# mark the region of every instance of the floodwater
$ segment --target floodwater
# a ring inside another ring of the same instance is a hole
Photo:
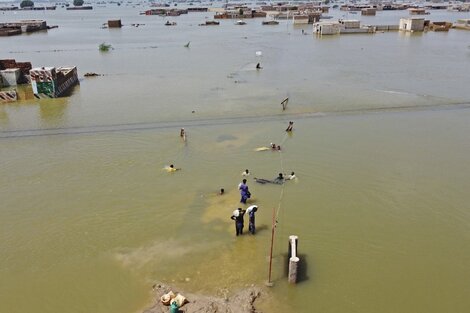
[[[42,17],[59,28],[47,32],[0,39],[0,57],[32,62],[34,66],[77,65],[81,81],[69,98],[49,100],[27,100],[0,106],[0,312],[135,313],[151,305],[150,287],[157,281],[172,284],[189,291],[220,295],[248,285],[263,285],[267,278],[273,208],[277,219],[272,277],[274,284],[262,305],[265,312],[470,312],[470,193],[470,140],[470,98],[468,76],[470,65],[470,32],[455,30],[445,33],[403,34],[397,32],[317,38],[311,35],[311,26],[304,28],[309,35],[283,21],[279,26],[261,26],[261,20],[249,20],[246,26],[235,26],[229,19],[214,27],[197,26],[213,13],[195,13],[170,19],[179,23],[174,27],[164,27],[165,17],[138,15],[144,8],[110,6],[89,11],[5,12],[0,21]],[[248,183],[258,207],[256,236],[235,237],[230,213],[239,206],[238,184],[245,167],[253,171]],[[292,234],[299,235],[299,252],[302,261],[300,283],[289,287],[285,275],[287,237]],[[377,17],[348,16],[372,24],[395,24],[407,12],[378,12]],[[299,179],[280,185],[256,185],[251,177],[273,178],[280,172],[295,171]],[[426,19],[455,21],[470,14],[433,11]],[[123,18],[123,29],[100,29],[109,18]],[[283,145],[282,153],[253,151],[272,142]],[[161,168],[171,163],[183,170],[169,174]],[[109,43],[115,50],[100,54],[98,44]],[[179,137],[179,127],[185,127],[189,138],[185,144]],[[293,134],[283,132],[289,120],[295,121]],[[105,73],[105,77],[83,78],[85,72]],[[280,100],[290,97],[286,112],[281,110]],[[222,186],[227,192],[222,196],[215,195]],[[334,11],[329,14],[340,18],[344,12]],[[259,61],[263,70],[254,70]],[[132,23],[146,24],[131,28]]]

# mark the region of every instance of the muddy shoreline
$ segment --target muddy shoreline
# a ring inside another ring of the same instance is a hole
[[[142,312],[143,313],[166,313],[170,311],[170,307],[163,304],[160,300],[161,296],[171,291],[182,294],[187,300],[186,304],[179,308],[179,312],[192,313],[200,312],[211,313],[261,313],[256,304],[260,302],[260,299],[266,296],[266,292],[261,288],[253,286],[238,290],[234,293],[229,294],[228,290],[220,290],[221,296],[210,296],[198,294],[188,293],[183,290],[166,285],[159,283],[161,284],[155,284],[152,291],[153,305]]]

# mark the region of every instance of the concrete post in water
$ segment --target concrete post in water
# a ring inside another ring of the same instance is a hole
[[[297,256],[297,254],[298,236],[292,235],[290,236],[289,237],[289,261],[288,278],[288,282],[294,285],[297,281],[298,264],[300,260]]]

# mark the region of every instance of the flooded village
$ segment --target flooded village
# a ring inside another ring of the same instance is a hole
[[[465,312],[470,310],[468,258],[470,211],[470,178],[468,134],[470,130],[470,95],[467,90],[470,59],[470,2],[466,1],[151,1],[0,1],[0,277],[0,312],[80,313],[251,312]]]
[[[281,3],[269,4],[264,2],[250,3],[219,3],[220,7],[213,2],[195,7],[193,2],[180,2],[180,7],[176,8],[178,1],[172,5],[165,3],[151,3],[151,8],[139,13],[146,15],[156,15],[166,17],[175,17],[196,12],[206,12],[212,14],[213,20],[207,20],[199,25],[219,25],[218,20],[236,20],[235,25],[244,25],[243,20],[260,18],[263,25],[278,25],[280,20],[297,25],[313,25],[310,29],[311,33],[317,35],[330,35],[372,33],[387,31],[421,32],[430,31],[448,31],[452,29],[470,30],[470,19],[461,19],[445,21],[433,20],[431,16],[426,17],[418,17],[430,15],[430,11],[445,10],[452,12],[470,12],[470,5],[464,2],[446,3],[386,3],[342,4],[328,5],[320,1],[318,2],[309,2]],[[48,26],[46,20],[13,20],[0,23],[0,36],[11,36],[57,28],[58,25]],[[382,11],[403,11],[405,16],[399,19],[398,23],[386,25],[382,24],[371,25],[350,17],[335,19],[328,15],[329,9],[368,16],[375,16]],[[9,87],[17,85],[11,75],[15,76],[18,83],[29,79],[29,73],[19,73],[20,68],[15,69],[10,66],[1,66],[2,75],[4,83],[0,80],[0,87]],[[0,6],[0,11],[35,10],[55,10],[61,3],[56,3],[52,6],[36,6],[31,6]],[[18,98],[12,96],[15,92],[14,88],[2,92],[1,101],[12,101]],[[62,8],[71,9],[92,9],[92,6],[83,6],[83,0],[80,5],[62,4]],[[103,25],[112,28],[119,28],[123,26],[121,20],[111,20]],[[130,1],[126,4],[143,7],[144,3],[135,3]],[[171,22],[167,21],[165,26],[177,26],[176,21]],[[302,27],[302,32],[307,35],[309,28]],[[121,5],[121,1],[114,4]],[[187,8],[180,8],[182,4]],[[138,27],[139,23],[132,25]]]
[[[445,3],[400,3],[377,2],[361,4],[353,3],[326,4],[318,0],[314,2],[277,3],[271,4],[263,2],[250,3],[226,2],[217,4],[213,2],[204,5],[192,2],[159,3],[151,3],[151,8],[139,13],[146,15],[157,15],[163,17],[177,17],[183,14],[198,12],[211,13],[213,19],[204,21],[200,26],[215,25],[220,25],[219,20],[235,20],[235,25],[243,25],[247,23],[243,20],[260,19],[262,25],[278,25],[280,20],[302,27],[302,34],[312,33],[317,36],[328,35],[355,34],[370,34],[387,31],[417,32],[438,31],[448,31],[452,29],[470,30],[470,19],[444,20],[435,20],[430,16],[430,11],[444,10],[451,12],[470,12],[470,4],[465,2]],[[15,60],[3,60],[2,64],[11,63],[6,66],[0,66],[1,73],[0,87],[11,87],[0,92],[0,99],[4,102],[17,100],[14,87],[18,83],[31,82],[30,75],[20,68],[11,67]],[[13,20],[0,23],[0,36],[11,36],[57,28],[59,25],[49,26],[45,20]],[[395,24],[369,24],[348,15],[359,13],[364,16],[375,16],[387,11],[402,11],[406,16],[402,17]],[[57,6],[68,9],[93,9],[93,6],[84,6],[82,1],[77,4],[65,3],[56,3],[50,6],[24,6],[6,5],[0,6],[0,11],[37,10],[56,10]],[[107,21],[103,26],[111,28],[119,28],[123,27],[121,19]],[[328,15],[330,9],[348,13],[347,17],[336,19]],[[127,5],[145,7],[145,3],[128,1]],[[166,21],[165,26],[176,26],[177,22]],[[109,2],[110,6],[116,4],[120,6],[121,2]],[[60,94],[52,92],[50,96],[56,96]],[[74,84],[78,82],[78,78],[73,78]],[[67,90],[73,84],[67,83]],[[141,24],[131,24],[137,27]],[[180,7],[176,8],[179,3]]]

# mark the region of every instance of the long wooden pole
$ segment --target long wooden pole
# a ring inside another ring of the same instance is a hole
[[[274,242],[275,226],[275,210],[273,207],[273,213],[272,228],[271,245],[270,250],[270,254],[269,271],[268,280],[268,284],[272,284],[271,280],[272,268],[272,264],[273,246]]]

